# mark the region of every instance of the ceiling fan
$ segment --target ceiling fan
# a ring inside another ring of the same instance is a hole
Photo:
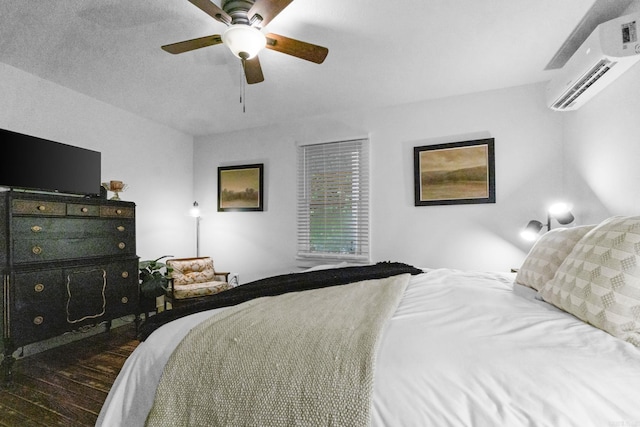
[[[225,44],[235,56],[241,59],[247,84],[252,84],[264,81],[261,65],[257,55],[265,47],[269,49],[319,64],[323,62],[329,52],[327,48],[272,33],[265,34],[260,30],[277,16],[285,8],[294,0],[222,0],[222,7],[217,6],[209,0],[188,0],[194,5],[221,23],[227,25],[227,29],[221,34],[212,35],[161,46],[164,51],[174,54],[178,54],[213,45]]]

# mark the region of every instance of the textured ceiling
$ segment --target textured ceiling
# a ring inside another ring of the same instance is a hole
[[[591,0],[412,0],[397,1],[343,0],[295,0],[267,26],[265,30],[330,48],[326,61],[319,65],[267,49],[259,55],[266,81],[246,87],[246,113],[238,100],[242,89],[241,64],[222,44],[171,56],[159,48],[163,45],[222,32],[226,27],[186,0],[3,0],[0,4],[0,61],[94,98],[196,136],[260,126],[328,112],[380,107],[549,80],[555,70],[544,70],[595,2]]]

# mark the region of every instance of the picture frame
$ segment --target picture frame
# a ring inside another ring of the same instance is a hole
[[[414,182],[415,206],[445,205],[487,203],[495,203],[496,199],[495,190],[495,165],[494,138],[481,139],[414,147]]]
[[[247,164],[249,165],[223,166],[218,167],[218,212],[241,211],[263,211],[264,207],[263,203],[264,199],[264,164]]]

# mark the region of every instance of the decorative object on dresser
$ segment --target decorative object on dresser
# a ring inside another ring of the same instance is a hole
[[[120,200],[119,193],[125,191],[127,188],[129,186],[121,181],[116,180],[112,180],[108,182],[104,182],[101,184],[103,188],[114,193],[110,200]]]
[[[134,315],[138,321],[139,307],[138,259],[136,253],[135,226],[135,203],[82,197],[12,191],[1,193],[0,207],[3,223],[0,233],[0,245],[3,249],[0,258],[0,267],[3,277],[2,322],[4,358],[2,364],[6,383],[11,381],[13,354],[18,347],[51,338],[70,331],[80,331],[105,322],[108,330],[112,320],[127,315]]]

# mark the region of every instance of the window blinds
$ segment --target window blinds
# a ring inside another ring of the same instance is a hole
[[[298,210],[297,215],[298,225],[298,256],[305,258],[318,258],[345,259],[363,261],[369,261],[369,143],[367,138],[354,140],[298,146]]]

